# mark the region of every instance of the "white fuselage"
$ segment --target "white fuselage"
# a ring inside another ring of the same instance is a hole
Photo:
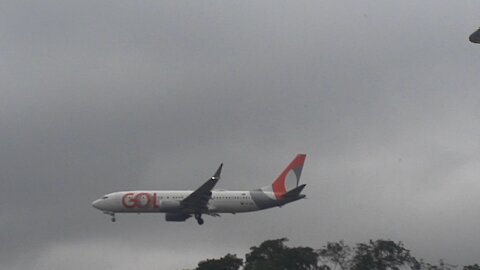
[[[178,212],[177,206],[180,206],[180,202],[194,191],[170,191],[160,190],[156,191],[150,190],[146,191],[140,190],[135,191],[124,191],[108,194],[93,203],[95,207],[103,210],[109,212],[140,213],[145,212],[163,213]],[[250,191],[235,191],[213,190],[211,198],[207,205],[209,213],[234,213],[256,211],[261,209],[252,198]],[[269,197],[275,198],[272,192]]]

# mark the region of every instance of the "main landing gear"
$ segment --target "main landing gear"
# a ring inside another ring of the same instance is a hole
[[[201,218],[201,214],[200,213],[196,213],[195,215],[195,219],[196,219],[198,224],[200,225],[204,224],[204,220]]]

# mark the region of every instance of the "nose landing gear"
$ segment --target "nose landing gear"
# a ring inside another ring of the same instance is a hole
[[[103,212],[106,214],[111,216],[111,222],[115,222],[116,221],[115,214],[114,212]]]

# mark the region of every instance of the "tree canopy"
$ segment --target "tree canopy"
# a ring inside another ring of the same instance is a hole
[[[298,247],[290,248],[284,245],[284,242],[289,240],[286,238],[280,238],[282,239],[268,240],[256,247],[256,246],[250,248],[251,252],[246,255],[246,260],[244,270],[313,270],[318,269],[317,265],[318,261],[318,255],[311,247]]]
[[[284,244],[289,240],[286,238],[267,240],[258,245],[250,248],[250,252],[245,255],[245,262],[240,258],[235,255],[228,254],[219,259],[209,259],[199,262],[196,270],[288,270],[397,270],[401,269],[422,270],[449,270],[458,269],[457,266],[449,264],[440,259],[438,265],[434,264],[426,263],[421,260],[417,260],[404,246],[402,242],[395,242],[391,240],[371,240],[367,243],[359,243],[354,247],[350,247],[342,241],[336,242],[329,242],[317,251],[310,247],[289,247]],[[480,266],[477,264],[463,266],[462,270],[480,270]]]
[[[363,243],[357,244],[355,255],[352,260],[352,270],[360,270],[367,269],[376,270],[399,269],[400,266],[408,265],[413,269],[419,269],[419,265],[415,258],[410,255],[410,251],[404,248],[402,242],[396,243],[390,240],[378,240],[374,241],[370,240],[368,244]]]
[[[243,264],[243,260],[239,258],[234,254],[235,255],[229,254],[228,254],[223,257],[219,259],[208,259],[204,261],[199,262],[197,267],[196,270],[238,270]]]
[[[463,270],[480,270],[480,266],[477,264],[473,264],[475,265],[468,265],[463,267]]]
[[[342,241],[337,242],[328,242],[327,245],[317,251],[319,255],[319,260],[323,263],[322,268],[326,270],[329,264],[333,265],[334,270],[338,265],[341,270],[345,270],[349,269],[349,261],[351,254],[351,248]]]

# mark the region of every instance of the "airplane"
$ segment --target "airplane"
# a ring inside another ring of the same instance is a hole
[[[208,215],[218,217],[222,213],[229,213],[233,214],[263,210],[274,207],[278,207],[307,197],[302,192],[306,184],[298,185],[306,156],[305,154],[298,154],[276,179],[271,185],[251,190],[237,191],[217,190],[213,189],[219,180],[223,163],[219,167],[211,178],[194,191],[180,190],[176,191],[166,190],[143,190],[112,192],[92,202],[93,207],[110,216],[112,222],[116,222],[115,213],[165,213],[165,221],[184,222],[193,215],[199,225],[205,224],[202,215]]]

